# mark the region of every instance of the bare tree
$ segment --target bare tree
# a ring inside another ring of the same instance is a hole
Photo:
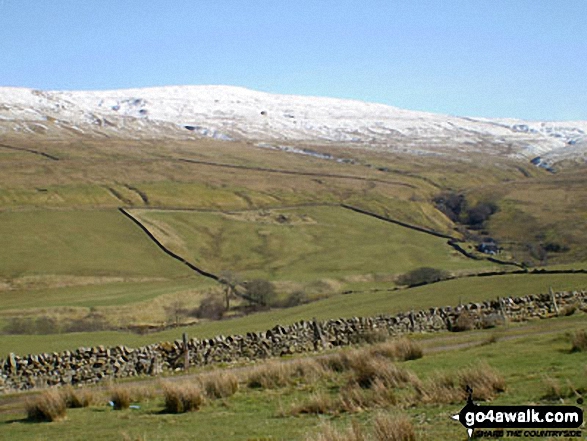
[[[174,322],[176,326],[179,325],[181,319],[187,315],[188,311],[185,306],[184,302],[178,295],[169,306],[164,307],[165,313],[166,311],[168,321]]]
[[[223,285],[223,289],[225,308],[227,312],[230,308],[230,300],[237,295],[237,288],[242,282],[241,278],[236,274],[230,271],[222,271],[219,276],[219,282]]]

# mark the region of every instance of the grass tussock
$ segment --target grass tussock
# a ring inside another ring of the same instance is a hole
[[[479,365],[464,369],[458,373],[459,385],[463,391],[469,386],[474,390],[472,396],[474,400],[485,401],[492,400],[499,393],[505,391],[506,386],[505,381],[502,375],[486,363],[480,363]]]
[[[571,352],[587,352],[587,330],[577,330],[571,337],[571,346],[572,344]]]
[[[209,398],[215,399],[226,398],[232,396],[238,391],[239,385],[238,378],[232,373],[218,370],[204,375],[199,379],[206,394]]]
[[[453,404],[463,402],[466,398],[466,393],[458,384],[457,380],[454,375],[446,374],[438,374],[425,381],[415,387],[415,402],[423,404]]]
[[[121,386],[115,386],[110,389],[110,399],[112,406],[115,410],[121,410],[128,409],[132,401],[131,393],[130,388]]]
[[[384,359],[375,357],[367,358],[363,357],[356,360],[352,367],[351,381],[363,388],[370,388],[377,380],[387,387],[393,388],[417,382],[418,380],[414,373],[408,370],[398,366]]]
[[[335,428],[331,423],[323,423],[319,433],[307,437],[305,441],[369,441],[369,439],[365,436],[363,431],[357,422],[353,420],[351,426],[342,431]]]
[[[291,364],[281,362],[272,360],[256,366],[250,371],[246,380],[246,384],[250,388],[273,389],[287,386],[291,383],[292,379],[293,368]]]
[[[168,383],[163,386],[164,398],[164,408],[165,412],[175,414],[196,411],[201,407],[204,402],[204,392],[199,386],[192,384],[172,384]]]
[[[305,441],[416,441],[416,436],[414,428],[409,418],[404,415],[396,415],[378,414],[373,421],[373,430],[369,433],[361,427],[357,421],[353,421],[349,427],[341,430],[335,428],[332,424],[328,423],[322,425],[319,433],[307,437]]]
[[[416,439],[414,428],[409,418],[405,415],[392,415],[380,414],[375,418],[374,425],[374,439],[377,441],[415,441]]]
[[[305,382],[310,384],[320,380],[327,379],[330,375],[331,372],[325,369],[323,365],[318,361],[312,358],[303,358],[291,362],[291,370],[294,377],[302,379]]]
[[[65,402],[67,408],[81,408],[88,407],[93,404],[97,403],[99,400],[98,393],[95,391],[86,388],[82,389],[75,389],[71,386],[67,386],[61,390],[62,397]]]
[[[33,398],[26,401],[25,406],[28,420],[39,422],[52,422],[62,420],[66,417],[66,402],[61,392],[56,390],[48,390]]]
[[[375,345],[369,351],[371,355],[383,357],[395,361],[405,361],[418,359],[423,357],[423,349],[419,344],[408,338],[404,337],[398,339]]]
[[[467,387],[471,387],[473,391],[472,396],[475,401],[488,401],[493,399],[499,393],[504,391],[506,386],[503,377],[495,370],[485,363],[460,370],[456,374],[448,373],[437,374],[420,383],[413,383],[415,392],[413,399],[415,403],[428,404],[453,404],[463,402],[467,397]]]
[[[327,414],[334,413],[337,403],[326,393],[314,393],[307,400],[292,407],[290,414],[294,416],[297,416],[301,414],[312,414],[316,415],[321,414]]]

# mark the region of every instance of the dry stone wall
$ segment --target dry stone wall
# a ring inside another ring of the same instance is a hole
[[[166,371],[180,370],[184,368],[187,347],[190,366],[201,366],[216,363],[233,363],[319,350],[348,345],[370,334],[379,333],[395,336],[411,333],[423,333],[455,330],[459,323],[459,317],[467,316],[469,325],[478,328],[494,325],[505,320],[520,321],[536,318],[548,318],[558,315],[563,309],[573,306],[585,309],[587,292],[575,291],[500,299],[451,307],[444,307],[364,318],[357,317],[322,321],[301,321],[288,326],[278,326],[263,332],[254,332],[243,335],[219,336],[209,339],[189,339],[185,345],[183,341],[163,342],[133,349],[124,346],[83,348],[71,351],[20,356],[11,353],[5,360],[0,360],[0,392],[20,390],[59,385],[95,383],[105,379],[132,377],[144,375],[156,375]]]

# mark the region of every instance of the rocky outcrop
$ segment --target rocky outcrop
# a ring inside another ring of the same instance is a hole
[[[0,364],[0,391],[24,390],[57,385],[96,383],[106,379],[160,374],[164,371],[183,370],[187,354],[190,366],[200,366],[217,363],[233,363],[319,350],[348,345],[369,334],[380,333],[395,336],[412,333],[426,333],[458,329],[461,318],[466,315],[469,327],[478,328],[492,326],[505,320],[522,321],[537,318],[541,319],[554,317],[573,305],[584,308],[587,292],[575,291],[499,299],[450,307],[444,307],[364,318],[360,317],[322,321],[302,321],[286,326],[278,326],[263,332],[251,332],[244,335],[219,336],[209,339],[189,339],[186,344],[181,340],[162,342],[138,348],[128,348],[124,346],[83,348],[70,351],[21,356],[10,353]]]

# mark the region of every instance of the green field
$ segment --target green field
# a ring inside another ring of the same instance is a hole
[[[0,277],[15,278],[26,276],[43,275],[102,276],[138,277],[182,277],[190,274],[189,269],[168,257],[150,241],[136,226],[117,211],[63,211],[32,210],[13,212],[0,212],[0,223],[2,230],[0,237],[0,248],[3,252],[0,264]]]
[[[349,279],[355,276],[396,275],[424,265],[453,271],[462,270],[478,270],[490,268],[491,264],[468,259],[455,252],[446,244],[446,240],[415,231],[337,207],[306,207],[291,209],[228,213],[143,210],[134,210],[147,225],[154,225],[168,234],[159,236],[171,249],[210,272],[233,271],[247,278],[264,278],[272,280],[310,281],[324,278]]]
[[[160,341],[172,341],[179,338],[184,331],[191,337],[209,338],[218,335],[243,334],[250,331],[263,331],[271,328],[278,324],[286,325],[301,320],[309,320],[315,317],[320,320],[359,316],[369,316],[395,313],[441,306],[452,306],[462,303],[494,299],[505,295],[516,296],[541,293],[547,293],[550,287],[557,290],[587,289],[587,274],[575,275],[514,275],[452,280],[404,290],[392,291],[369,292],[341,295],[287,309],[276,309],[243,317],[218,321],[206,321],[194,326],[179,328],[142,336],[125,332],[95,332],[52,335],[5,335],[0,338],[0,358],[11,352],[22,354],[73,349],[82,346],[93,346],[101,344],[112,346],[123,344],[133,347]]]

